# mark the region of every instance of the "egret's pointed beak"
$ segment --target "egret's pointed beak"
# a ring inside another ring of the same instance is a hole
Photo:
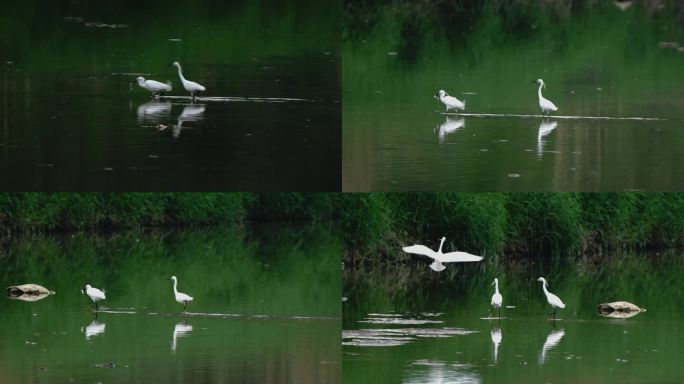
[[[489,284],[493,286],[495,283],[496,282],[491,282],[493,283]]]

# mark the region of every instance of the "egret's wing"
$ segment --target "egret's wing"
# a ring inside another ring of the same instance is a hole
[[[483,259],[481,256],[470,254],[466,252],[449,252],[451,253],[446,253],[436,258],[442,263],[449,262],[477,262]]]
[[[407,253],[417,254],[427,256],[435,260],[437,256],[436,252],[429,248],[423,245],[413,245],[411,246],[403,247],[402,250]]]

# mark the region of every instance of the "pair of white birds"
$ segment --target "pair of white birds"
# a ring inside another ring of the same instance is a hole
[[[153,97],[158,97],[160,93],[170,92],[172,89],[171,82],[163,83],[153,80],[147,80],[143,77],[138,77],[136,80],[137,84],[142,88],[152,92]],[[192,99],[195,100],[197,94],[205,91],[205,87],[198,83],[186,79],[183,75],[181,66],[177,61],[170,64],[178,69],[178,74],[185,90],[190,92]]]
[[[465,101],[461,101],[454,97],[447,94],[444,90],[440,90],[434,97],[437,98],[446,106],[446,112],[448,113],[450,109],[461,110],[465,110]],[[554,103],[544,97],[541,92],[542,88],[546,89],[545,82],[541,79],[537,79],[536,81],[532,81],[534,84],[535,82],[539,85],[538,94],[539,106],[542,110],[542,114],[550,114],[551,111],[557,111],[557,108]]]
[[[101,290],[93,287],[88,283],[85,287],[86,288],[84,293],[92,300],[95,306],[96,310],[99,310],[97,302],[107,299],[106,298],[104,290]],[[172,276],[169,280],[173,280],[173,288],[175,300],[180,304],[183,304],[185,311],[187,304],[193,302],[193,297],[190,296],[184,293],[178,292],[177,287],[177,280],[176,276]]]
[[[543,283],[542,286],[544,294],[546,295],[547,301],[553,309],[553,315],[555,321],[556,312],[557,308],[565,309],[565,305],[559,297],[552,293],[547,290],[548,284],[544,277],[540,277],[536,280]],[[493,310],[498,310],[500,319],[500,313],[503,300],[501,293],[499,292],[498,279],[496,277],[491,285],[495,285],[495,292],[491,299],[491,305]]]

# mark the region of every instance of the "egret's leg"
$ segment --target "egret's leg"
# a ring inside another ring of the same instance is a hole
[[[501,307],[499,307],[499,319],[501,319]]]
[[[94,302],[96,309],[96,311],[99,311],[99,308],[97,302]]]

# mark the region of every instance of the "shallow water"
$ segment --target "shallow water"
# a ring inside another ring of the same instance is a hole
[[[553,321],[536,276],[549,268],[531,267],[529,271],[497,271],[483,267],[475,276],[470,269],[453,268],[456,272],[451,278],[415,271],[420,277],[409,283],[403,278],[399,284],[396,277],[377,275],[347,279],[344,292],[348,299],[343,305],[343,381],[347,383],[384,383],[501,382],[518,383],[541,382],[680,382],[684,377],[679,364],[684,355],[684,330],[681,326],[682,311],[674,297],[682,294],[681,284],[673,283],[684,274],[684,266],[676,254],[651,258],[646,255],[616,255],[600,265],[556,266],[549,278],[550,290],[566,303],[566,310],[559,310],[557,320]],[[618,300],[629,300],[648,310],[627,319],[612,319],[597,314],[597,304]],[[490,283],[497,276],[504,301],[501,316],[489,311],[489,301],[494,290]]]
[[[0,320],[5,326],[0,333],[0,380],[4,383],[124,382],[128,383],[167,382],[173,383],[208,382],[275,383],[298,382],[339,382],[339,328],[339,242],[326,228],[292,229],[270,226],[245,230],[177,231],[166,233],[120,233],[103,236],[33,237],[19,239],[2,248],[3,269],[0,274],[2,286],[31,282],[43,285],[57,293],[36,302],[26,302],[4,298],[0,302]],[[80,291],[87,282],[106,291],[107,299],[100,303],[100,313],[91,312],[92,303]],[[167,280],[172,273],[179,277],[179,290],[195,297],[183,315],[182,306],[174,301],[171,282]]]
[[[556,20],[553,15],[529,22],[533,28],[522,36],[497,30],[502,17],[484,12],[465,30],[449,23],[450,30],[433,30],[419,22],[387,10],[366,16],[367,26],[350,30],[343,46],[343,190],[350,191],[621,191],[629,190],[676,191],[684,189],[684,178],[680,176],[684,163],[678,153],[684,142],[684,76],[680,70],[684,57],[684,50],[658,47],[661,40],[684,42],[683,26],[668,13],[656,19],[637,4],[624,13],[609,3]],[[432,96],[441,89],[466,102],[465,115],[444,117],[443,105]],[[542,93],[560,108],[549,119],[539,116],[536,85],[531,80],[544,78],[547,88]],[[456,32],[463,36],[457,40],[451,38]]]
[[[293,3],[247,2],[226,4],[149,2],[144,5],[128,2],[90,7],[85,3],[38,5],[33,13],[33,2],[14,3],[0,18],[2,34],[18,37],[0,42],[0,182],[8,190],[123,190],[260,190],[340,190],[339,163],[340,159],[338,45],[339,12],[304,0]],[[149,92],[129,83],[138,76],[165,82],[172,81],[174,99],[151,100]],[[186,78],[204,84],[207,98],[191,103],[174,68],[168,64],[175,59],[182,63]],[[93,21],[126,26],[118,28],[89,26]],[[147,22],[150,14],[156,15],[154,24]]]

